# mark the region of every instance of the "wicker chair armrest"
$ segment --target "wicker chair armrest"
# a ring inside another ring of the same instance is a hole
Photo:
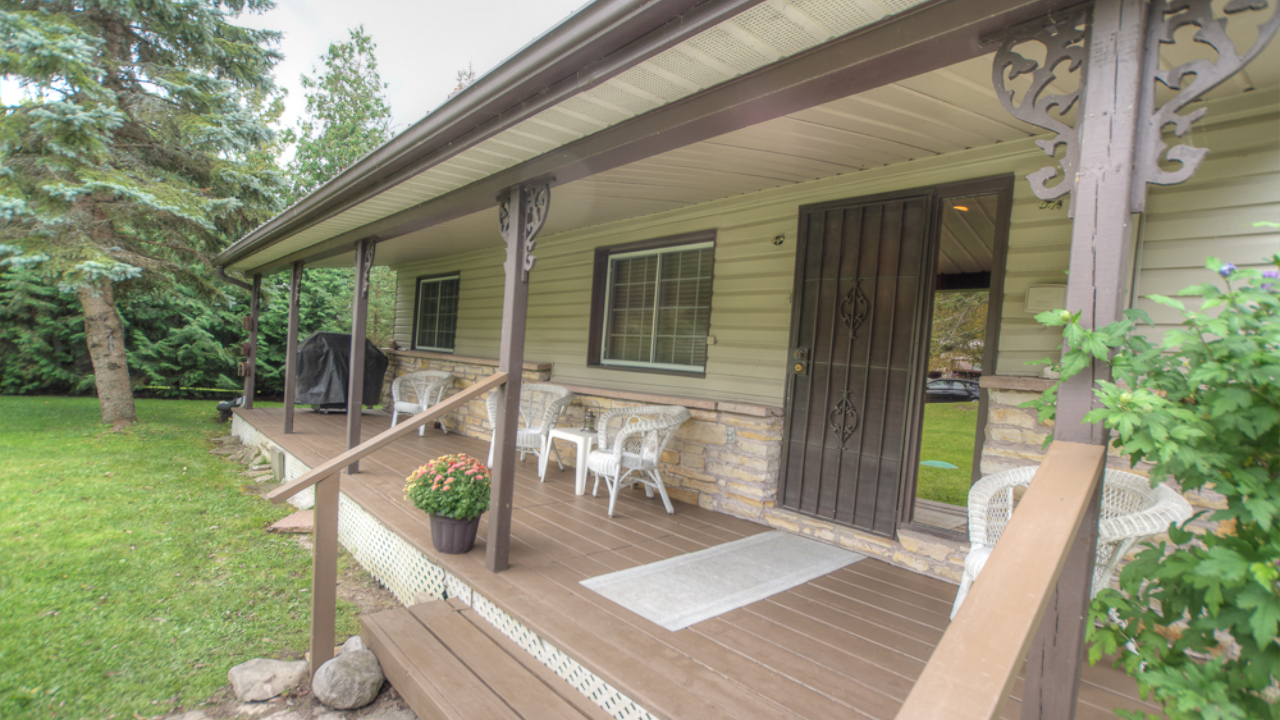
[[[1156,497],[1154,505],[1145,510],[1099,521],[1099,543],[1128,538],[1141,538],[1165,532],[1172,524],[1183,522],[1193,515],[1193,509],[1186,499],[1174,490],[1164,485],[1158,485],[1150,490]]]

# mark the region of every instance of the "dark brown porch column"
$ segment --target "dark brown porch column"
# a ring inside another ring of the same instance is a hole
[[[300,316],[300,287],[304,270],[304,261],[297,261],[292,265],[290,283],[288,324],[286,346],[284,391],[284,418],[283,433],[288,434],[293,433],[297,374],[297,351]]]
[[[261,274],[255,274],[252,281],[251,300],[248,331],[248,352],[244,362],[245,366],[243,398],[242,408],[252,410],[255,391],[256,369],[256,360],[261,290]]]
[[[486,551],[486,568],[495,573],[508,568],[513,490],[514,484],[515,441],[517,434],[522,375],[529,274],[536,260],[531,254],[537,234],[544,223],[549,203],[549,185],[518,186],[510,189],[500,201],[499,218],[501,231],[507,244],[502,330],[498,371],[508,375],[498,406],[497,426],[493,428],[494,458]]]
[[[1084,327],[1099,327],[1119,319],[1124,309],[1130,268],[1131,209],[1130,202],[1147,10],[1147,0],[1098,0],[1093,7],[1078,123],[1079,161],[1072,198],[1074,217],[1068,283],[1067,310],[1080,312]],[[1072,720],[1075,716],[1098,531],[1098,516],[1103,484],[1098,483],[1028,656],[1022,706],[1023,719]],[[1094,361],[1090,368],[1064,382],[1060,388],[1054,439],[1096,445],[1106,445],[1109,434],[1100,424],[1081,424],[1092,404],[1094,381],[1110,378],[1109,364]]]
[[[369,283],[369,275],[373,264],[376,244],[375,238],[366,238],[356,243],[355,276],[355,286],[353,294],[353,311],[347,403],[347,420],[348,450],[360,445],[363,399],[363,386]],[[358,473],[358,460],[347,467],[349,473]]]

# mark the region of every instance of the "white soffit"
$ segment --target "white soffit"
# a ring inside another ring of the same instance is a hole
[[[564,231],[652,214],[751,192],[1042,135],[1046,131],[1019,121],[1001,107],[991,83],[992,54],[979,57],[628,164],[554,189],[553,210],[542,235],[548,239]],[[253,264],[261,264],[402,210],[603,128],[766,64],[765,48],[792,54],[819,42],[809,18],[823,28],[847,26],[850,30],[918,4],[921,0],[880,0],[881,10],[869,2],[778,0],[760,5],[665,52],[588,92],[575,96],[352,209],[252,256]],[[378,264],[394,264],[500,246],[496,215],[493,211],[460,218],[379,244]],[[1280,42],[1273,41],[1251,65],[1205,96],[1214,100],[1256,89],[1267,93],[1280,84]],[[1162,47],[1161,64],[1166,69],[1213,52],[1193,42]],[[1257,35],[1253,25],[1233,21],[1227,31],[1241,49],[1249,46]],[[1070,76],[1052,84],[1048,92],[1063,93],[1077,86],[1079,76]],[[679,90],[654,78],[682,78],[687,84]],[[1174,92],[1158,85],[1157,102],[1165,102]],[[348,266],[351,260],[345,256],[325,262],[325,266]],[[1020,101],[1027,83],[1025,76],[1014,83]],[[582,118],[599,118],[595,126]],[[608,108],[620,108],[606,119]]]
[[[669,104],[921,4],[927,0],[768,0],[683,42],[476,145],[430,168],[365,202],[302,231],[245,259],[256,265],[266,263],[452,191],[604,129]]]

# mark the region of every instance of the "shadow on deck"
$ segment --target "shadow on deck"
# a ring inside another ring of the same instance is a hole
[[[342,494],[478,596],[474,608],[483,603],[537,635],[520,644],[566,656],[598,679],[574,682],[580,688],[602,681],[656,717],[683,720],[844,717],[893,718],[946,628],[956,586],[870,558],[771,597],[672,633],[578,585],[583,579],[683,554],[769,530],[763,526],[679,502],[673,516],[639,490],[622,491],[614,519],[606,516],[607,496],[573,495],[573,469],[549,466],[546,483],[538,482],[535,456],[517,464],[509,571],[493,575],[484,568],[484,521],[475,550],[460,556],[437,555],[431,547],[428,517],[402,498],[403,480],[415,467],[438,455],[461,452],[484,459],[489,443],[428,428],[425,437],[410,436],[363,460],[359,474],[341,477]],[[238,417],[310,467],[345,450],[345,416],[298,412],[293,435],[283,435],[281,409],[237,410]],[[1077,716],[1083,719],[1115,718],[1111,708],[1156,710],[1137,699],[1135,684],[1120,672],[1102,666],[1084,668]],[[388,428],[388,417],[367,412],[362,423],[365,440]],[[1020,678],[1001,716],[1019,718]]]

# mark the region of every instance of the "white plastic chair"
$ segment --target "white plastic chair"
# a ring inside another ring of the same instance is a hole
[[[400,413],[415,415],[440,402],[454,383],[454,375],[448,372],[427,370],[409,373],[394,380],[391,389],[393,405],[392,427],[396,424]],[[419,436],[424,435],[426,425],[419,426]],[[441,419],[440,427],[447,434],[445,423]]]
[[[527,454],[531,453],[541,458],[550,430],[556,426],[563,411],[573,400],[575,394],[564,388],[553,384],[521,383],[520,420],[524,427],[517,427],[516,447],[520,454],[519,458],[523,462]],[[493,391],[486,397],[486,407],[491,428],[496,428],[499,391]],[[551,449],[555,452],[557,463],[562,471],[564,467],[558,450],[552,442]],[[487,464],[493,466],[494,446],[492,437]]]
[[[674,508],[665,490],[658,468],[659,461],[664,450],[679,427],[691,417],[687,408],[676,406],[644,406],[611,409],[602,413],[598,421],[598,446],[587,455],[588,469],[596,475],[592,493],[596,495],[601,477],[605,479],[609,495],[608,515],[612,518],[620,488],[638,482],[645,486],[646,495],[651,498],[656,488],[668,513],[674,513]]]
[[[1152,488],[1148,479],[1137,474],[1108,469],[1104,473],[1104,487],[1099,518],[1099,531],[1091,594],[1095,595],[1109,584],[1111,576],[1132,546],[1144,538],[1166,531],[1170,525],[1188,519],[1193,513],[1191,506],[1178,492],[1162,484]],[[970,489],[968,504],[971,549],[965,561],[963,575],[951,614],[954,618],[1010,519],[1015,505],[1014,488],[1029,485],[1037,469],[1033,466],[1004,471],[981,479]]]

